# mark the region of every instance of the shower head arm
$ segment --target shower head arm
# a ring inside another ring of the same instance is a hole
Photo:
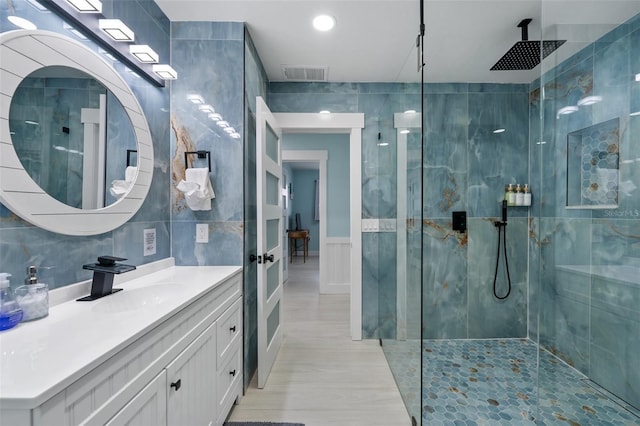
[[[516,26],[521,28],[522,37],[522,41],[527,41],[528,39],[528,25],[531,23],[532,19],[530,18],[526,18],[528,19],[524,19]]]

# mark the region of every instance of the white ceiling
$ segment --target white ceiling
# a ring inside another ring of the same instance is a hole
[[[246,22],[270,81],[284,81],[282,65],[328,66],[328,82],[418,82],[416,38],[419,31],[419,0],[155,0],[171,21],[235,21]],[[425,82],[482,82],[529,83],[541,74],[540,65],[530,71],[489,71],[490,67],[522,36],[517,25],[523,18],[533,18],[529,31],[529,40],[540,39],[543,32],[545,39],[564,39],[569,40],[543,62],[543,67],[550,68],[616,26],[640,12],[640,0],[425,0]],[[338,20],[335,29],[328,33],[319,33],[312,28],[311,21],[319,13],[331,14]]]

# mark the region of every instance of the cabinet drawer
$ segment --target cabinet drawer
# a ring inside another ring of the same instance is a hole
[[[217,365],[218,369],[225,364],[233,346],[236,342],[241,340],[240,337],[242,334],[242,299],[240,298],[221,315],[217,322]]]
[[[231,347],[233,352],[225,365],[218,371],[217,380],[218,412],[218,417],[217,424],[222,424],[228,415],[233,404],[237,397],[241,396],[243,379],[242,364],[242,355],[241,345],[236,344]]]

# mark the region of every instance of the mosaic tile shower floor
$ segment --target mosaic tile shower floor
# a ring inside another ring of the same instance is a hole
[[[423,425],[539,425],[564,424],[575,426],[596,425],[640,425],[640,418],[624,409],[590,385],[585,376],[568,366],[546,351],[540,351],[540,383],[539,396],[536,384],[537,345],[528,339],[498,339],[494,340],[430,340],[424,342],[422,354],[424,360],[422,403],[420,405],[420,391],[416,376],[420,370],[419,341],[383,341],[384,350],[410,414],[418,418],[421,414]],[[537,398],[540,398],[540,412],[537,413]]]

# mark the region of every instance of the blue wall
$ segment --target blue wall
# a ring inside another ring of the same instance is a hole
[[[640,157],[640,116],[629,114],[640,111],[640,85],[634,78],[640,71],[640,14],[559,65],[531,85],[531,115],[532,131],[530,142],[532,181],[539,182],[538,201],[535,206],[535,217],[530,226],[531,264],[541,267],[531,268],[531,337],[539,335],[541,344],[598,383],[628,402],[640,408],[640,364],[636,355],[640,352],[640,292],[637,275],[640,270],[640,247],[637,242],[640,235],[640,169],[636,160]],[[619,153],[619,170],[618,209],[566,209],[567,173],[567,134],[619,118],[619,143],[609,143],[604,148],[610,153]],[[568,105],[575,105],[580,98],[592,95],[602,96],[602,102],[589,106],[583,106],[574,114],[557,116],[558,109]],[[583,266],[585,273],[572,273],[566,270],[566,265]],[[611,271],[607,279],[597,273],[603,264]],[[624,278],[624,267],[637,268],[631,276]],[[544,119],[541,133],[539,122],[541,112]],[[544,99],[540,88],[544,86]],[[536,316],[539,310],[539,326]]]
[[[504,302],[496,302],[491,294],[497,233],[491,221],[500,215],[500,203],[506,183],[528,182],[528,85],[470,84],[447,84],[427,84],[425,104],[429,111],[425,121],[426,158],[427,164],[424,185],[426,201],[424,206],[425,224],[424,268],[425,338],[524,337],[526,333],[527,210],[521,208],[510,211],[509,240],[510,271],[513,283],[513,296]],[[364,112],[365,119],[362,142],[363,218],[396,218],[396,181],[397,171],[396,132],[393,126],[393,114],[410,108],[420,110],[420,86],[416,84],[346,83],[270,83],[270,106],[273,112],[316,112],[325,109],[335,112]],[[396,236],[393,232],[363,233],[363,337],[368,338],[396,336]],[[469,238],[451,232],[451,211],[466,210],[468,214]],[[501,135],[492,134],[497,122],[509,130]],[[411,238],[415,253],[421,253],[420,238]],[[419,285],[420,277],[412,270],[410,285]],[[378,146],[378,132],[383,140],[392,142],[388,147]],[[420,163],[413,163],[411,173],[419,173]],[[419,139],[414,142],[414,150],[420,147]],[[413,152],[411,158],[420,158],[419,153]]]
[[[128,263],[139,265],[169,257],[171,253],[170,240],[170,204],[168,191],[170,170],[168,145],[169,137],[169,84],[164,88],[157,88],[131,73],[120,63],[114,63],[114,67],[127,82],[138,99],[146,116],[154,145],[154,173],[149,195],[136,215],[124,225],[112,231],[100,235],[85,237],[66,236],[42,230],[24,222],[0,204],[0,270],[13,274],[12,285],[20,285],[24,275],[25,268],[30,265],[55,267],[42,272],[40,279],[55,288],[91,278],[91,272],[82,269],[82,265],[95,262],[97,256],[107,254],[128,258]],[[103,4],[103,14],[108,17],[121,18],[135,31],[137,40],[153,47],[163,60],[169,61],[169,22],[153,0],[116,1],[106,0]],[[0,5],[0,32],[17,29],[5,19],[10,14],[25,17],[37,25],[39,29],[53,31],[73,37],[63,26],[62,20],[52,13],[42,13],[23,0],[1,0]],[[149,256],[143,256],[143,231],[150,228],[156,228],[157,245],[156,254]],[[85,41],[86,46],[97,52],[99,47],[90,41]]]
[[[349,136],[345,134],[284,134],[283,139],[282,150],[326,150],[328,155],[327,162],[327,237],[350,237],[350,211],[349,207],[350,201],[350,177]]]
[[[301,229],[308,229],[310,233],[309,251],[319,252],[319,221],[315,220],[314,216],[315,208],[315,202],[316,182],[319,178],[319,172],[316,170],[293,170],[292,180],[291,181],[293,190],[294,198],[291,202],[292,207],[291,214],[288,226],[289,229],[295,229],[295,218],[297,213],[300,213],[301,223]]]

